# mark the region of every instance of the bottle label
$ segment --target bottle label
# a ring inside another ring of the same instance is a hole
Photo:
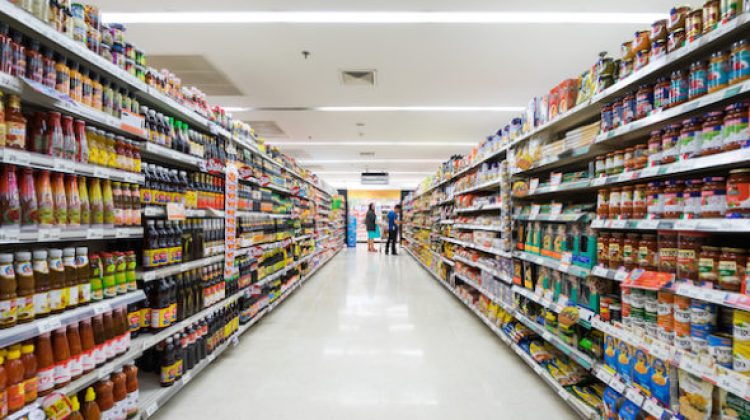
[[[43,392],[49,390],[53,388],[55,384],[55,373],[54,366],[46,369],[37,371],[38,385],[38,391]]]
[[[68,362],[69,369],[71,377],[76,377],[80,376],[83,372],[81,361],[81,355],[70,358]]]
[[[37,399],[38,391],[38,378],[35,376],[28,379],[23,382],[24,390],[25,400],[27,404],[32,402]]]
[[[50,291],[50,306],[53,311],[59,311],[64,309],[65,307],[63,304],[63,289],[56,289]]]
[[[34,318],[35,313],[34,300],[34,295],[19,297],[17,299],[17,316],[19,320],[23,320],[30,319]]]
[[[67,291],[68,301],[68,305],[71,306],[77,306],[78,304],[78,297],[79,293],[77,284],[73,286],[69,287]]]
[[[82,304],[89,303],[91,300],[91,290],[90,283],[86,282],[86,283],[79,285],[79,293],[80,303]]]
[[[172,369],[173,365],[171,366],[162,366],[160,370],[160,381],[162,384],[166,384],[174,382],[175,378],[174,372]]]
[[[126,398],[127,414],[129,417],[133,415],[138,412],[138,408],[139,390],[137,389],[134,391],[129,393]]]
[[[50,311],[50,297],[49,292],[41,292],[35,294],[33,298],[34,302],[34,306],[35,312],[38,315],[48,314]]]
[[[141,315],[139,310],[135,310],[137,311],[130,312],[128,313],[127,318],[128,318],[129,330],[131,332],[135,332],[139,330],[141,325],[140,315]]]
[[[105,359],[110,359],[116,356],[114,345],[114,340],[110,339],[111,340],[107,340],[104,344],[104,351]]]
[[[17,122],[11,121],[7,121],[6,124],[7,129],[6,140],[6,146],[21,149],[26,149],[26,128],[24,124]]]
[[[25,402],[25,398],[23,382],[6,387],[7,399],[8,408],[9,407],[15,410],[19,409],[23,407]]]
[[[156,309],[151,309],[151,320],[150,324],[152,328],[163,328],[169,326],[171,323],[171,306],[166,308]]]
[[[94,348],[93,353],[95,365],[99,365],[105,362],[107,358],[104,347],[104,344],[99,344],[101,345],[98,345]]]
[[[88,372],[92,370],[96,367],[96,363],[94,359],[94,350],[92,349],[87,351],[86,351],[81,354],[81,366],[83,372]]]
[[[71,379],[69,367],[69,361],[63,361],[65,362],[60,362],[55,365],[54,370],[54,381],[55,385],[60,385],[68,383]]]
[[[16,299],[10,299],[6,300],[0,301],[0,322],[7,325],[16,323],[17,317],[17,306]]]

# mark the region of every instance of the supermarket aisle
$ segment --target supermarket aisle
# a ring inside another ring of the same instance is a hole
[[[515,419],[575,418],[570,409],[513,353],[482,324],[426,273],[404,252],[398,257],[367,253],[363,246],[356,250],[345,249],[283,305],[242,337],[239,346],[221,357],[159,411],[159,418],[202,419],[252,418],[257,419],[443,419],[511,417]]]

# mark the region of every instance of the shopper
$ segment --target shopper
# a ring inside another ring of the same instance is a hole
[[[377,227],[375,209],[374,203],[370,203],[366,214],[365,221],[365,225],[367,230],[367,234],[368,252],[377,252],[374,246],[374,239],[377,238]]]
[[[385,252],[387,256],[389,253],[389,245],[393,255],[398,255],[396,249],[396,244],[398,236],[398,227],[401,223],[400,218],[401,205],[397,204],[393,210],[389,211],[387,216],[388,222],[388,235]]]

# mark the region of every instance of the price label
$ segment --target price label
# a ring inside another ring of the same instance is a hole
[[[186,372],[183,374],[182,381],[183,386],[190,382],[191,378],[192,380],[191,372]]]
[[[20,231],[16,229],[0,229],[0,237],[3,241],[8,242],[15,242],[19,241],[20,235]]]
[[[611,388],[612,388],[616,391],[621,394],[625,392],[626,386],[626,385],[616,378],[614,378],[609,384]]]
[[[60,328],[62,325],[60,319],[55,317],[44,320],[38,322],[37,327],[40,334],[41,334]]]
[[[674,230],[694,230],[697,224],[697,220],[679,220],[674,223]]]
[[[652,177],[657,175],[659,170],[659,166],[652,166],[642,169],[640,172],[640,176],[641,178],[648,177]]]
[[[642,408],[647,412],[657,419],[661,419],[665,412],[665,409],[652,399],[650,397],[644,401]]]
[[[592,275],[600,277],[608,278],[609,270],[601,266],[596,266],[592,268],[591,273]]]
[[[614,279],[617,281],[624,281],[627,277],[629,274],[629,272],[623,269],[622,269],[615,271]]]
[[[734,375],[728,374],[724,374],[719,376],[717,383],[718,386],[731,392],[743,398],[746,398],[748,393],[748,384],[747,380],[743,378],[739,378]]]
[[[534,193],[537,189],[539,185],[539,178],[532,178],[529,183],[529,194],[534,194]]]
[[[531,206],[531,207],[529,215],[529,219],[532,220],[536,218],[539,214],[541,207],[540,205],[536,204],[535,204]]]
[[[107,312],[111,311],[111,305],[107,302],[101,302],[91,306],[95,314],[98,315]]]
[[[559,187],[562,181],[562,173],[560,172],[552,172],[550,176],[550,186],[553,188]]]
[[[186,216],[186,211],[184,205],[181,203],[168,203],[166,208],[168,220],[174,220],[181,221],[185,220]]]
[[[627,171],[629,172],[624,172],[618,175],[618,182],[625,182],[633,180],[637,178],[639,174],[639,172],[635,171]]]
[[[595,187],[605,185],[607,181],[607,177],[605,176],[601,176],[596,178],[591,181],[590,185]]]
[[[87,240],[88,239],[102,239],[103,237],[103,230],[101,229],[88,229],[86,233]]]
[[[659,220],[640,220],[642,221],[638,221],[636,226],[640,229],[644,229],[646,230],[653,229],[657,229],[659,224]]]
[[[147,417],[151,417],[158,409],[158,402],[153,402],[153,403],[146,407],[145,412]]]
[[[549,216],[550,214],[550,219],[555,220],[562,212],[562,203],[554,203],[550,205],[550,211]]]
[[[48,241],[59,240],[61,231],[59,228],[51,228],[49,229],[40,229],[38,232],[38,236],[40,241]]]
[[[644,399],[644,397],[639,391],[632,387],[630,387],[626,389],[625,394],[626,397],[640,407],[643,403]]]
[[[613,229],[623,229],[626,227],[627,221],[625,220],[610,220],[609,223],[609,227]]]
[[[605,224],[605,220],[603,219],[594,219],[592,222],[591,227],[596,229],[597,228],[603,228]]]

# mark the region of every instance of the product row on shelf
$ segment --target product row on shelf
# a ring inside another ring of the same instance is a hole
[[[405,232],[408,252],[465,303],[583,418],[681,418],[693,420],[750,416],[750,346],[746,331],[750,315],[750,261],[747,242],[750,229],[750,144],[749,112],[750,44],[746,33],[750,20],[747,3],[708,1],[700,8],[674,7],[667,20],[660,20],[623,44],[619,60],[604,55],[577,79],[567,79],[543,96],[531,100],[527,111],[464,157],[454,156],[405,201]]]
[[[85,418],[122,418],[149,417],[245,331],[284,300],[341,248],[339,210],[331,209],[335,190],[257,137],[248,124],[235,120],[220,107],[210,107],[198,89],[182,86],[176,74],[147,67],[145,54],[128,42],[124,25],[101,23],[98,8],[76,2],[0,2],[0,304],[0,418],[65,418],[76,410]]]

